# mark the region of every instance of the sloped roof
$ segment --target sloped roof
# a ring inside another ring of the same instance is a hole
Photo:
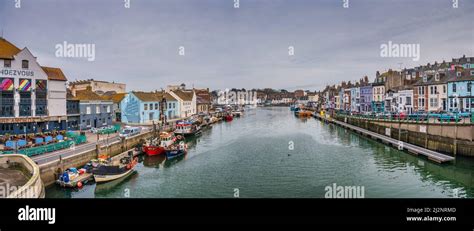
[[[211,102],[211,96],[208,90],[195,90],[196,96],[196,102],[199,104],[207,104]]]
[[[48,67],[42,67],[44,66],[40,67],[44,70],[48,77],[48,80],[61,81],[67,81],[67,79],[64,74],[60,68]]]
[[[76,97],[75,95],[74,99],[85,101],[99,101],[106,100],[102,98],[102,97],[95,93],[89,90],[80,90],[76,91]]]
[[[124,97],[125,97],[126,93],[115,93],[117,94],[107,95],[103,95],[102,98],[106,100],[110,100],[114,102],[115,103],[120,103]]]
[[[17,47],[5,39],[1,37],[0,38],[0,59],[13,59],[13,56],[20,52],[21,50]]]
[[[448,72],[448,78],[446,82],[450,82],[465,81],[470,81],[468,80],[474,81],[474,75],[471,75],[470,70],[465,70],[461,72],[461,77],[459,77],[455,74],[457,73],[453,71]]]
[[[193,91],[185,91],[179,90],[178,90],[171,91],[174,93],[180,98],[184,101],[191,101],[193,97]]]
[[[168,101],[175,101],[176,99],[171,95],[167,93],[157,92],[132,92],[134,95],[142,101],[145,102],[160,102],[163,98],[163,97]]]

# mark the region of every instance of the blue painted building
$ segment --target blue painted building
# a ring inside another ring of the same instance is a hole
[[[448,73],[449,77],[447,85],[448,109],[450,111],[470,112],[474,112],[474,96],[473,92],[474,76],[474,69],[456,69]]]
[[[122,109],[121,118],[122,123],[143,124],[150,124],[154,122],[157,123],[161,118],[161,110],[165,111],[162,118],[168,120],[177,118],[179,114],[179,104],[177,100],[168,93],[156,92],[129,92],[123,99],[120,104],[120,108]]]

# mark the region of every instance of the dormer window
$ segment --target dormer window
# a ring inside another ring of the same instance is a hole
[[[29,61],[27,60],[22,60],[22,68],[24,69],[28,69],[29,67]]]
[[[11,68],[11,60],[6,60],[8,59],[4,60],[4,67],[7,68]]]
[[[439,73],[436,73],[435,76],[435,81],[439,81],[440,79]]]
[[[457,73],[456,71],[456,76],[459,77],[461,77],[461,72],[459,70]]]
[[[427,76],[425,74],[423,77],[423,82],[427,82]]]

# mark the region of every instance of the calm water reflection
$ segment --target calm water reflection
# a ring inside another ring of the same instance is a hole
[[[101,185],[88,184],[79,190],[62,189],[56,186],[47,188],[47,197],[105,197],[109,198],[134,197],[196,197],[200,198],[219,197],[233,197],[235,187],[239,189],[241,197],[324,197],[324,187],[334,184],[352,186],[365,186],[365,197],[400,198],[415,198],[474,197],[474,161],[470,159],[458,159],[456,164],[439,165],[373,141],[336,126],[324,123],[312,118],[304,119],[295,118],[288,108],[259,108],[247,111],[244,117],[236,119],[229,123],[220,123],[204,131],[202,135],[189,141],[189,153],[184,157],[168,161],[163,157],[142,157],[136,169],[136,173],[122,180]],[[294,149],[290,150],[290,142],[294,143]]]

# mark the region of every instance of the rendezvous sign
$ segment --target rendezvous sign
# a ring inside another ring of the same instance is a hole
[[[1,69],[0,72],[0,76],[11,77],[33,77],[34,75],[34,71],[28,70],[23,70],[5,69]]]

